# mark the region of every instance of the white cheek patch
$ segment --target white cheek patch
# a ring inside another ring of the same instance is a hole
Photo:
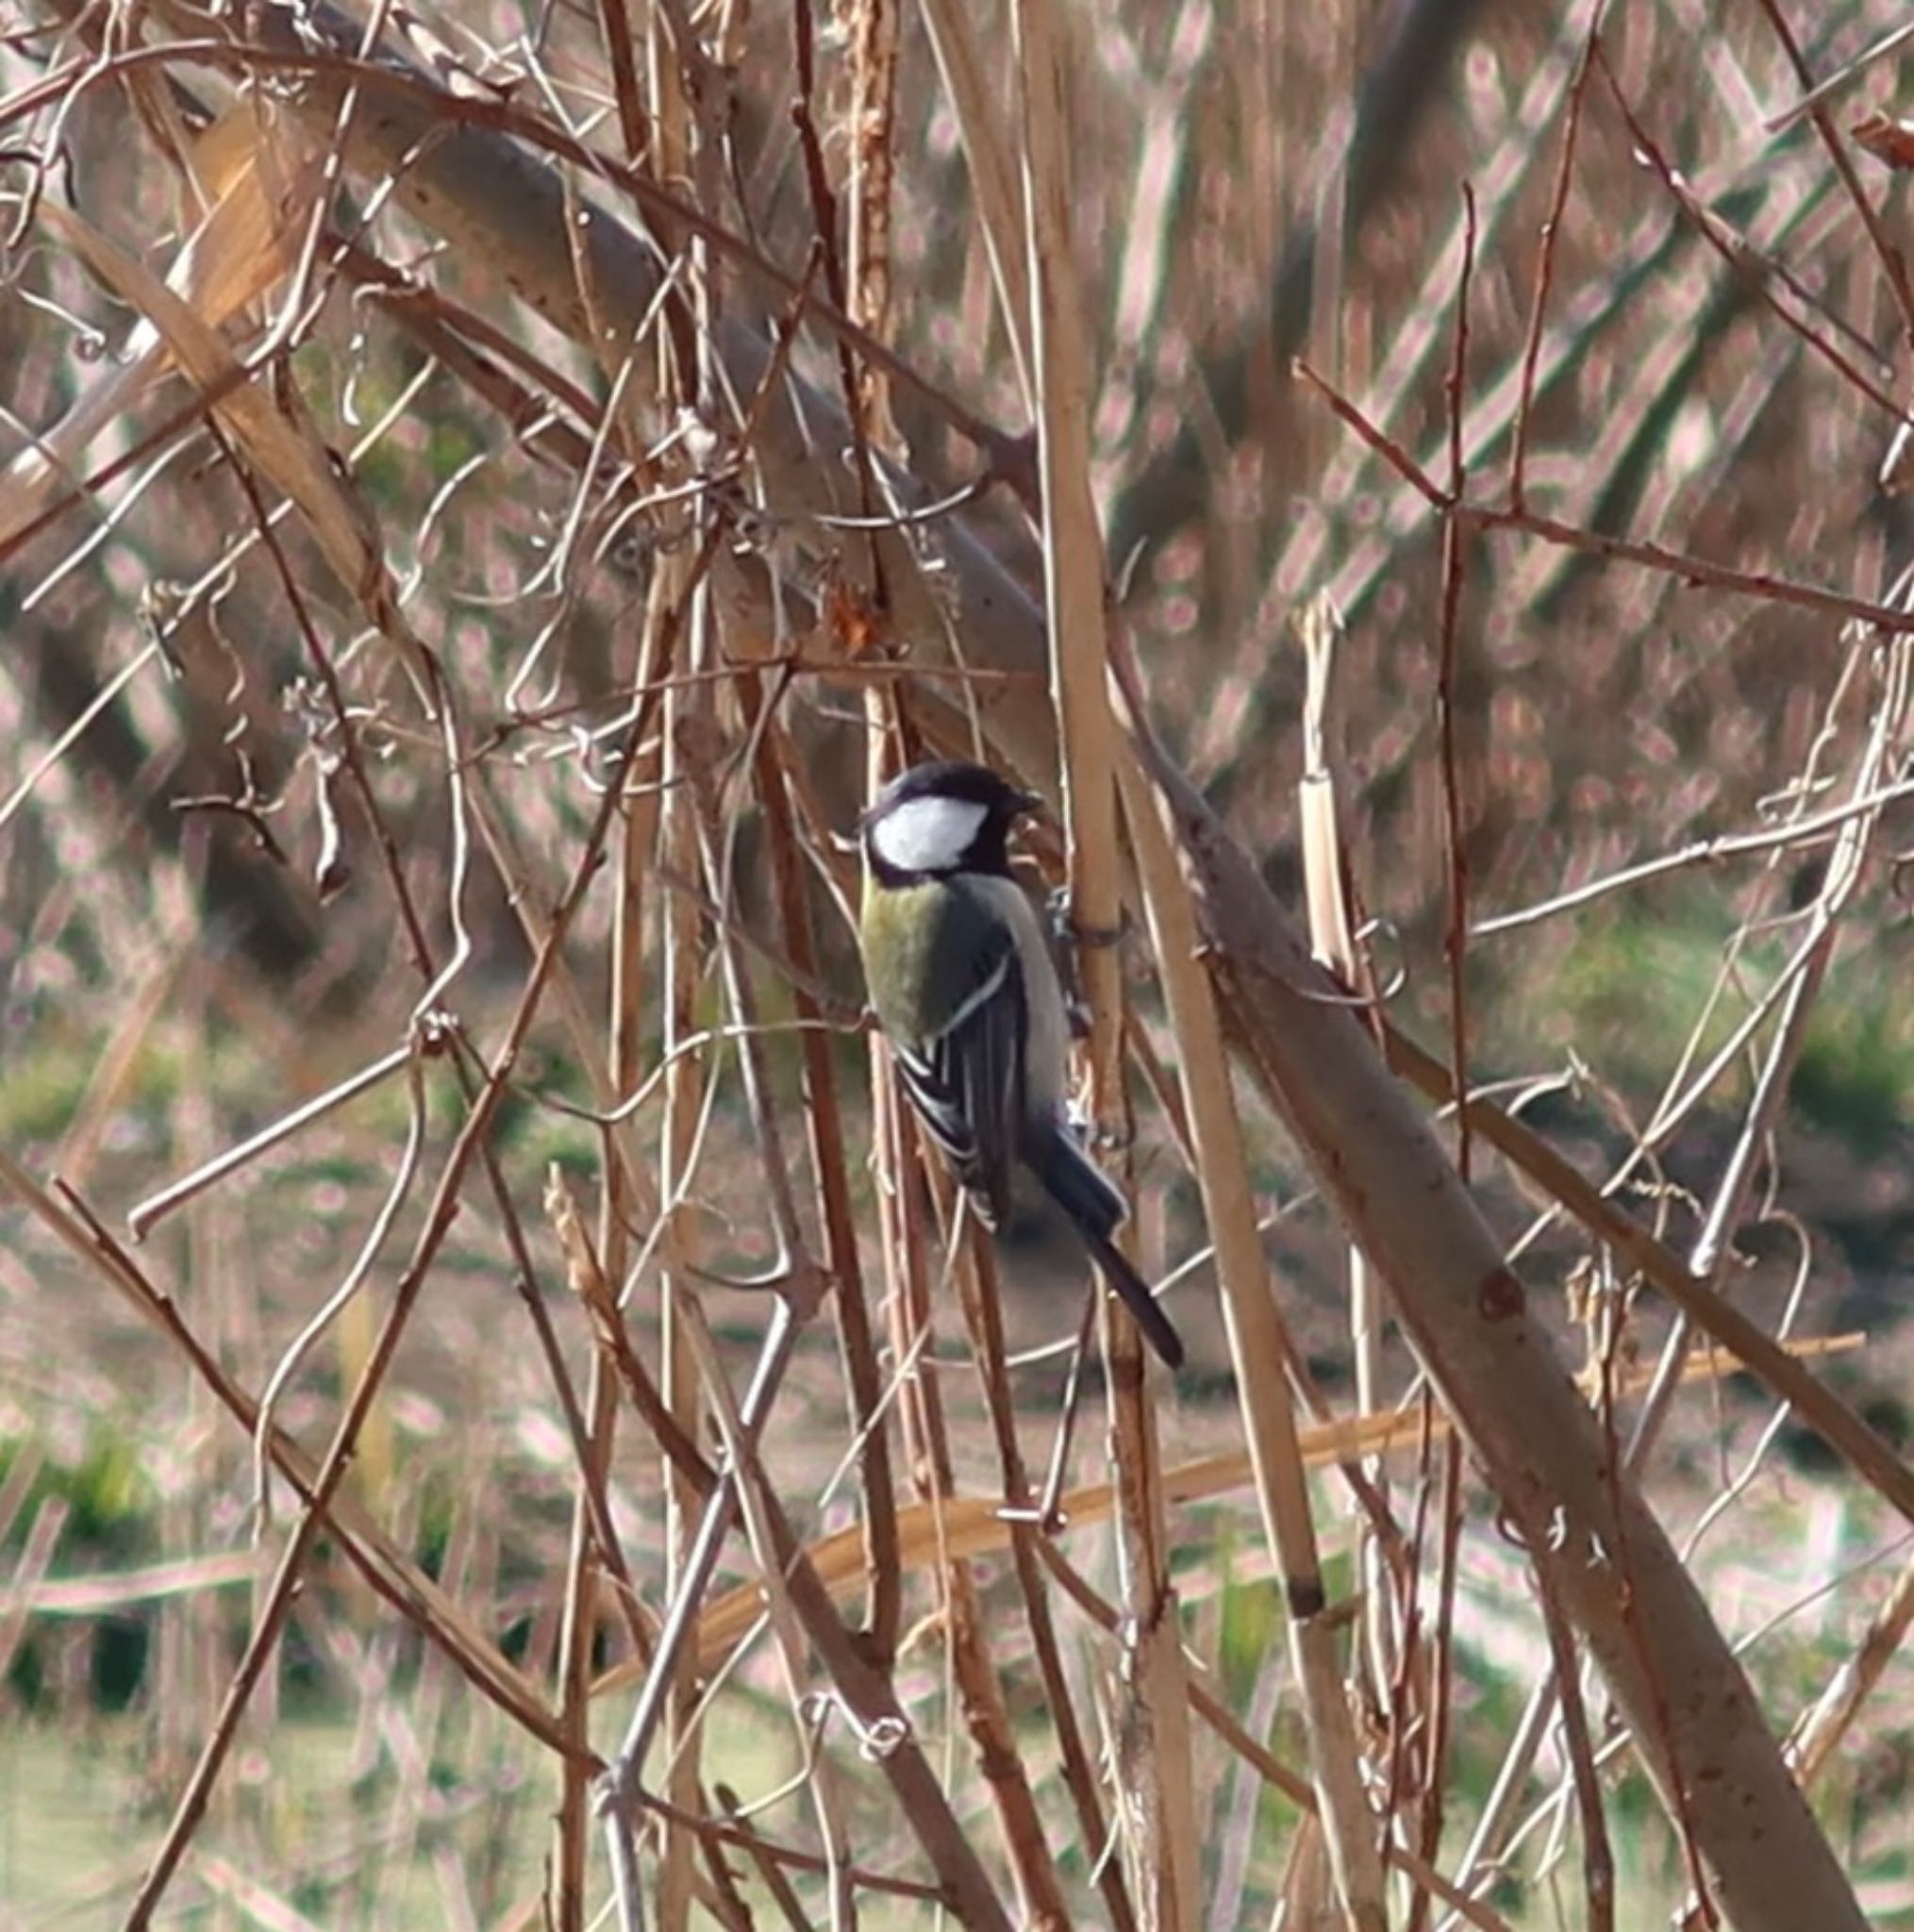
[[[953,869],[960,864],[988,818],[988,808],[980,804],[943,797],[925,797],[907,801],[888,813],[872,827],[871,838],[875,854],[883,863],[902,872],[934,872]]]

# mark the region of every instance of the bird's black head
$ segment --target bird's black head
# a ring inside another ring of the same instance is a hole
[[[1018,818],[1041,807],[1039,796],[1015,787],[986,766],[949,760],[924,763],[907,770],[886,787],[859,822],[867,857],[879,880],[891,885],[962,871],[1007,875],[1007,834]]]

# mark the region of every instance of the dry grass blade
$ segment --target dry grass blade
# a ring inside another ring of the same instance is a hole
[[[899,1578],[952,1562],[966,1561],[1011,1549],[1020,1524],[1030,1513],[1028,1500],[1011,1493],[1001,1496],[952,1496],[907,1507],[897,1513]],[[1432,1432],[1439,1440],[1450,1431],[1445,1419],[1431,1424],[1416,1411],[1390,1410],[1307,1427],[1299,1432],[1298,1450],[1310,1469],[1417,1450]],[[696,1643],[702,1673],[715,1675],[738,1644],[749,1637],[762,1613],[762,1586],[748,1582],[708,1601],[698,1618]],[[1257,1472],[1248,1451],[1232,1451],[1165,1469],[1163,1481],[1166,1503],[1180,1508],[1253,1488]],[[844,1530],[807,1544],[807,1554],[836,1602],[853,1598],[861,1578],[861,1541],[857,1530]],[[1087,1528],[1110,1518],[1117,1505],[1115,1484],[1098,1481],[1065,1490],[1057,1499],[1056,1512],[1063,1529]],[[1690,1355],[1682,1376],[1685,1385],[1702,1384],[1745,1369],[1710,1349]],[[1789,1351],[1810,1360],[1857,1350],[1865,1338],[1850,1335],[1792,1343]],[[637,1665],[619,1665],[597,1679],[594,1696],[628,1688],[638,1675]],[[1625,1398],[1649,1388],[1648,1370],[1626,1377],[1612,1393]]]

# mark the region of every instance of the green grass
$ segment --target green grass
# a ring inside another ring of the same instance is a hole
[[[225,1867],[324,1925],[442,1927],[446,1903],[434,1852],[453,1853],[489,1921],[539,1890],[549,1797],[529,1751],[476,1765],[435,1764],[428,1778],[427,1817],[390,1854],[380,1844],[402,1815],[389,1764],[362,1757],[357,1725],[335,1717],[283,1716],[270,1738],[241,1745],[229,1766],[198,1844],[211,1853],[210,1863],[188,1864],[168,1892],[170,1923],[191,1926],[268,1923],[216,1902]],[[165,1829],[177,1778],[149,1785],[140,1771],[153,1759],[150,1726],[131,1717],[97,1723],[76,1737],[70,1727],[11,1723],[0,1730],[0,1893],[22,1924],[49,1929],[117,1925]]]
[[[1657,1091],[1690,1040],[1730,947],[1734,930],[1715,907],[1665,902],[1646,897],[1618,913],[1586,918],[1552,978],[1545,1008],[1523,997],[1529,968],[1519,956],[1489,946],[1474,956],[1473,1019],[1482,1050],[1503,1065],[1523,1064],[1572,1045],[1621,1091],[1639,1096]],[[1913,960],[1858,955],[1851,946],[1839,955],[1813,1006],[1790,1090],[1789,1104],[1799,1120],[1869,1152],[1889,1145],[1914,1112],[1914,1009],[1902,994]],[[1721,998],[1701,1035],[1697,1067],[1727,1040],[1801,942],[1800,926],[1753,937],[1739,951],[1738,982]],[[1716,1088],[1711,1105],[1726,1108],[1746,1096],[1746,1056]],[[1772,1021],[1757,1037],[1757,1048],[1772,1033]]]

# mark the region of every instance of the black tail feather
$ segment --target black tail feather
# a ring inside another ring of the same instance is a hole
[[[1180,1337],[1153,1296],[1150,1288],[1110,1239],[1125,1216],[1124,1199],[1065,1126],[1059,1125],[1031,1139],[1024,1148],[1024,1159],[1054,1202],[1078,1231],[1102,1274],[1122,1299],[1150,1344],[1173,1370],[1181,1368],[1186,1355]]]
[[[1186,1356],[1180,1336],[1156,1300],[1149,1286],[1111,1241],[1086,1232],[1086,1241],[1098,1267],[1127,1307],[1146,1340],[1172,1370],[1181,1369]]]

